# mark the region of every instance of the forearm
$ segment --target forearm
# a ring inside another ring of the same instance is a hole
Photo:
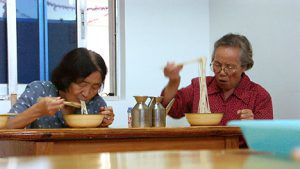
[[[175,97],[176,93],[178,90],[178,89],[180,82],[180,78],[179,78],[175,80],[170,80],[164,90],[163,95],[164,96],[163,101],[163,105],[164,105],[168,104],[171,100],[171,99]]]
[[[35,120],[41,116],[42,116],[42,110],[39,105],[34,105],[15,117],[16,118],[10,118],[7,123],[6,128],[11,129],[15,129],[24,128]]]

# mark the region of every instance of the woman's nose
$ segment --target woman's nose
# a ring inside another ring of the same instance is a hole
[[[88,87],[86,88],[84,88],[81,93],[82,93],[82,95],[86,98],[89,96],[90,92],[90,88]]]
[[[222,66],[220,71],[219,74],[226,75],[227,74],[225,70],[225,67]]]

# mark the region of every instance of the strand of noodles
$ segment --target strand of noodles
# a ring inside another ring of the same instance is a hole
[[[200,57],[199,60],[199,79],[200,95],[198,109],[198,113],[211,113],[209,103],[207,91],[206,78],[206,58],[204,57]]]
[[[85,101],[80,100],[81,106],[81,114],[88,114],[86,106]]]

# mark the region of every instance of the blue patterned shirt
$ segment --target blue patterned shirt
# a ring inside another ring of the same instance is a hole
[[[10,109],[9,113],[21,113],[23,112],[30,107],[34,105],[39,97],[58,97],[58,91],[54,84],[51,83],[53,82],[47,81],[34,81],[26,86],[25,90],[18,99],[15,105]],[[46,115],[38,118],[25,128],[64,128],[68,127],[65,123],[63,117],[63,115],[61,111],[57,112],[56,112],[55,116],[48,116]],[[95,97],[91,99],[87,104],[86,102],[87,111],[91,114],[98,114],[100,107],[103,107],[107,105],[101,96],[97,95]],[[81,113],[81,109],[77,109],[74,113],[79,114]]]

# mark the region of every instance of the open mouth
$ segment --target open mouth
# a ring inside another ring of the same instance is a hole
[[[229,81],[226,80],[220,79],[218,80],[220,84],[225,84]]]

